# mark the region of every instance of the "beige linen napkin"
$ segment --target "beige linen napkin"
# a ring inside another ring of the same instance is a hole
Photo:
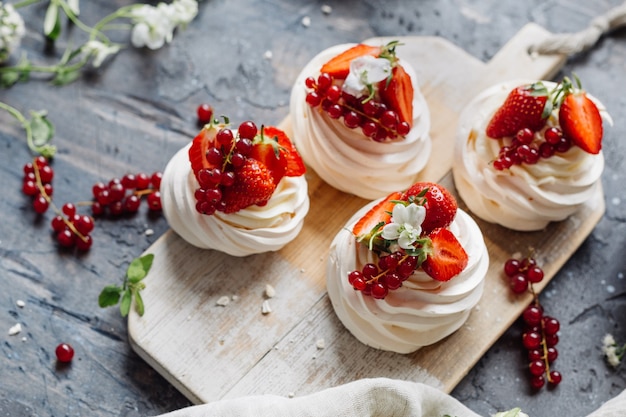
[[[222,416],[235,417],[442,417],[446,416],[457,417],[481,417],[455,399],[432,387],[420,383],[383,378],[373,378],[360,380],[301,397],[289,398],[273,395],[261,395],[223,400],[181,409],[159,417],[218,417]],[[620,394],[586,417],[626,417],[626,389]]]

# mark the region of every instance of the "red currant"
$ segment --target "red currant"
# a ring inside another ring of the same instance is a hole
[[[58,362],[68,363],[72,361],[74,354],[74,350],[71,345],[65,343],[61,343],[56,347],[55,352]]]
[[[241,138],[253,140],[257,133],[258,133],[258,129],[256,125],[251,121],[246,121],[242,123],[241,123],[238,128],[239,137]]]
[[[204,104],[200,104],[197,108],[197,114],[198,122],[204,124],[210,123],[213,115],[213,109],[209,104],[203,103]]]
[[[162,208],[161,199],[161,195],[159,191],[155,191],[148,195],[147,200],[149,209],[153,211],[160,211]]]

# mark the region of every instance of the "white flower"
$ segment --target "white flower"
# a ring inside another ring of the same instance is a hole
[[[400,247],[404,249],[414,249],[413,245],[419,238],[422,231],[421,225],[425,218],[426,212],[425,208],[414,203],[406,205],[399,203],[393,207],[391,222],[384,226],[381,235],[386,240],[397,240]]]
[[[621,360],[620,356],[617,351],[617,346],[616,342],[614,338],[611,334],[607,334],[603,339],[603,344],[602,349],[604,354],[605,354],[610,365],[616,367],[620,364]]]
[[[95,68],[99,67],[107,57],[111,55],[115,55],[120,50],[120,46],[115,44],[111,45],[107,45],[99,41],[95,40],[91,40],[84,45],[82,51],[86,56],[93,55],[93,61],[92,63]]]
[[[5,61],[15,49],[19,47],[22,38],[25,32],[24,21],[18,12],[10,4],[4,5],[0,0],[0,63]]]
[[[353,96],[358,97],[365,94],[369,95],[368,87],[387,78],[391,73],[391,64],[389,60],[384,58],[376,58],[372,56],[364,56],[354,59],[350,64],[350,71],[342,87],[343,91]]]
[[[160,3],[156,6],[144,5],[133,10],[131,17],[134,24],[131,34],[131,43],[136,47],[141,47],[145,46],[151,49],[159,49],[166,43],[171,42],[174,30],[179,26],[184,26],[197,16],[198,8],[197,0],[175,0],[172,4]]]

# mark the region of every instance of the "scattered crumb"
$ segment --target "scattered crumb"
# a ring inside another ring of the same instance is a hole
[[[191,320],[191,315],[188,315],[186,318],[187,321]]]
[[[231,298],[231,300],[235,302],[239,300],[240,297],[237,295],[233,295]]]
[[[299,272],[304,273],[305,271],[305,269],[303,268],[299,270],[301,271]]]
[[[308,28],[311,24],[311,20],[309,16],[304,16],[301,21],[302,26],[305,26],[303,27]]]
[[[25,302],[22,300],[18,300],[17,299],[16,304],[19,308],[23,308],[25,306]]]
[[[150,236],[154,234],[154,230],[152,229],[146,229],[144,233],[146,236]]]
[[[325,347],[325,340],[322,338],[317,340],[316,345],[317,349],[324,349]]]
[[[327,4],[323,4],[321,7],[321,9],[322,13],[328,15],[332,13],[332,8],[331,6]]]
[[[315,353],[312,357],[313,360],[317,359],[317,355]]]
[[[273,298],[276,294],[276,292],[273,286],[269,284],[266,284],[265,289],[265,296],[268,298]]]
[[[295,395],[295,393],[293,392],[289,392],[288,395],[289,398],[293,398]]]
[[[266,50],[263,56],[266,60],[271,60],[273,58],[273,54],[271,50]]]
[[[223,306],[223,307],[227,306],[230,302],[230,298],[227,296],[223,296],[219,298],[216,303],[219,306]]]
[[[21,324],[19,323],[17,323],[9,329],[8,333],[11,337],[12,336],[19,334],[22,330]]]
[[[226,342],[225,341],[224,337],[220,337],[218,341],[219,344],[222,345]]]
[[[21,341],[24,342],[28,341],[27,340],[27,338],[26,337],[22,337]]]
[[[262,305],[262,314],[266,315],[267,314],[271,313],[272,311],[268,300],[265,300]]]

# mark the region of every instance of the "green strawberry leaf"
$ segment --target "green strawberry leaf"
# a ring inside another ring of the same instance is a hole
[[[148,254],[144,256],[134,259],[129,266],[126,274],[127,278],[130,283],[137,283],[143,279],[151,268],[154,256],[153,254]]]
[[[129,314],[132,301],[132,295],[131,291],[127,289],[128,290],[125,290],[122,296],[120,303],[120,312],[123,318],[124,317],[125,317]]]
[[[54,126],[48,119],[45,111],[41,112],[31,111],[31,115],[30,126],[34,145],[38,147],[42,146],[49,142],[53,138],[54,134]]]
[[[119,302],[122,291],[123,291],[121,287],[114,285],[111,285],[104,287],[99,296],[98,301],[99,306],[102,308],[116,305]]]

